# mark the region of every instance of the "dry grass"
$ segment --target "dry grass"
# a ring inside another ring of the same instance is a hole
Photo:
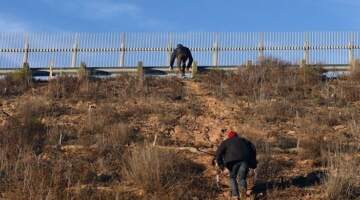
[[[212,70],[209,72],[203,75],[199,76],[200,77],[200,81],[204,83],[209,91],[215,96],[219,98],[222,98],[226,97],[227,93],[226,95],[225,87],[226,79],[228,79],[229,74],[226,72],[222,70],[219,70],[215,69],[217,70]]]
[[[272,148],[270,144],[266,143],[265,143],[261,150],[262,151],[258,153],[258,161],[259,161],[257,169],[258,179],[257,181],[260,183],[265,183],[270,182],[275,180],[282,175],[283,171],[285,170],[293,167],[294,163],[290,161],[284,161],[280,159],[277,159],[275,155],[276,155]]]
[[[290,102],[282,100],[284,101],[274,101],[270,102],[264,101],[258,104],[254,109],[255,115],[258,116],[262,116],[262,117],[264,121],[269,123],[278,122],[285,122],[292,119],[296,117],[300,110],[300,109],[290,103]]]
[[[299,146],[302,150],[298,153],[302,159],[308,159],[313,160],[318,163],[320,163],[324,161],[326,155],[325,154],[329,144],[323,140],[323,136],[320,134],[316,134],[318,135],[310,135],[304,138],[300,139],[300,143]]]
[[[5,124],[5,127],[0,127],[0,132],[3,142],[10,144],[24,146],[31,146],[34,152],[37,154],[41,153],[44,140],[45,140],[46,128],[42,121],[42,117],[44,117],[50,110],[47,104],[43,103],[40,99],[35,98],[19,104],[17,108],[17,112],[12,116],[9,119],[8,123]]]
[[[329,200],[338,200],[342,199],[355,200],[359,199],[360,193],[360,172],[359,168],[360,160],[359,158],[354,159],[349,158],[345,159],[341,153],[334,156],[330,156],[329,161],[329,170],[325,184],[326,187],[325,192]],[[350,154],[349,156],[354,156],[354,154]],[[352,153],[358,153],[357,151]]]
[[[209,194],[203,193],[204,191],[197,193],[199,188],[191,187],[200,183],[206,188],[207,183],[201,181],[199,176],[203,170],[203,167],[174,152],[161,149],[151,146],[146,145],[144,146],[137,146],[131,149],[130,153],[126,160],[126,167],[123,171],[123,176],[129,181],[133,182],[135,187],[138,187],[144,190],[148,196],[155,195],[153,196],[162,199],[188,199],[196,197],[200,198],[204,198],[204,196],[209,197],[214,194]],[[170,198],[163,198],[168,197]]]
[[[33,87],[33,83],[31,73],[29,70],[25,68],[6,76],[5,77],[4,79],[0,79],[0,96],[5,97],[11,96],[20,95],[27,91],[29,88]]]
[[[313,165],[315,160],[323,161],[327,159],[327,152],[335,153],[334,147],[328,148],[335,140],[346,144],[346,156],[352,156],[358,153],[350,150],[359,140],[359,82],[354,77],[328,81],[321,80],[321,71],[314,68],[290,69],[287,63],[278,60],[268,59],[260,65],[241,69],[235,72],[227,72],[215,70],[204,75],[200,74],[195,81],[200,82],[205,98],[184,87],[184,81],[176,78],[145,78],[142,82],[138,77],[126,75],[104,80],[94,79],[85,76],[73,77],[59,77],[46,84],[31,83],[23,90],[21,84],[10,82],[0,86],[3,97],[11,95],[9,99],[5,99],[0,103],[10,112],[13,120],[0,115],[0,194],[9,199],[174,199],[215,199],[221,192],[214,187],[215,180],[207,180],[212,168],[194,163],[194,157],[188,155],[141,144],[152,142],[156,133],[159,137],[159,143],[170,145],[198,145],[199,132],[213,131],[212,120],[216,123],[220,116],[206,109],[206,97],[227,98],[223,108],[230,106],[223,121],[232,125],[231,117],[236,115],[235,124],[239,127],[244,127],[244,134],[252,138],[257,147],[259,162],[258,174],[259,181],[267,183],[278,183],[280,178],[292,178],[319,169],[321,165]],[[328,166],[329,172],[328,178],[323,186],[329,199],[353,199],[358,193],[355,166],[360,163],[337,162],[335,157]],[[293,191],[316,194],[319,188],[308,190],[300,188],[276,188],[263,197],[270,199],[291,199]],[[176,126],[186,131],[180,143],[173,138],[178,138]],[[196,162],[205,162],[206,158],[196,155]],[[70,146],[79,147],[79,150],[63,150]],[[109,187],[107,191],[101,191],[97,187]],[[300,138],[300,152],[295,152]],[[339,172],[348,171],[352,176]],[[13,90],[3,89],[17,86]],[[124,191],[129,186],[132,191]],[[26,92],[32,87],[32,93]],[[342,183],[337,188],[335,183]],[[33,99],[28,96],[39,96]]]
[[[312,94],[312,89],[314,86],[322,83],[322,76],[323,70],[317,68],[295,69],[290,67],[290,64],[283,61],[271,58],[270,57],[257,65],[249,67],[242,67],[236,72],[232,73],[219,70],[214,70],[210,72],[205,76],[201,76],[201,80],[209,90],[214,92],[216,96],[223,98],[227,96],[236,96],[255,101],[264,100],[281,97],[286,98],[291,100],[296,99],[300,100]]]

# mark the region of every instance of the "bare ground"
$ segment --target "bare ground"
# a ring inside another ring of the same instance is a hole
[[[120,166],[125,161],[116,158],[113,152],[108,153],[104,146],[117,141],[107,141],[114,139],[105,134],[107,128],[101,125],[125,124],[136,141],[140,141],[175,150],[201,167],[200,173],[196,174],[204,181],[199,193],[209,193],[208,199],[228,199],[229,193],[226,171],[220,175],[220,188],[214,189],[216,170],[212,164],[213,154],[224,137],[220,130],[224,128],[236,130],[239,134],[252,140],[258,148],[259,166],[259,176],[254,188],[254,196],[258,199],[327,199],[324,186],[325,162],[318,142],[341,140],[350,144],[359,139],[359,135],[352,135],[350,120],[341,118],[348,108],[310,103],[306,100],[294,106],[291,101],[287,102],[275,97],[262,101],[253,101],[235,97],[231,95],[219,96],[209,89],[205,81],[199,80],[176,80],[158,83],[151,90],[151,84],[146,86],[148,95],[143,96],[144,90],[139,93],[123,95],[115,94],[116,86],[111,85],[104,98],[53,98],[48,93],[54,93],[54,90],[49,90],[47,84],[42,83],[20,95],[2,97],[0,103],[0,123],[2,134],[7,134],[8,124],[16,117],[22,104],[28,102],[44,105],[50,114],[40,114],[40,119],[46,130],[46,141],[43,145],[41,152],[35,154],[29,151],[19,156],[22,160],[14,162],[29,163],[39,162],[54,169],[56,165],[60,171],[47,176],[65,176],[57,178],[66,184],[60,191],[65,194],[57,195],[51,190],[31,192],[31,188],[38,184],[45,184],[47,180],[34,180],[29,177],[42,175],[44,168],[38,168],[25,175],[6,174],[14,171],[11,162],[2,156],[0,170],[0,183],[9,184],[29,184],[28,189],[10,186],[0,187],[1,199],[25,199],[29,196],[35,199],[40,196],[50,199],[59,197],[69,199],[80,199],[84,192],[93,199],[157,199],[159,194],[150,197],[143,188],[122,177]],[[349,112],[354,113],[360,110],[360,101],[353,101]],[[282,106],[284,102],[285,109],[276,110],[266,109],[274,104]],[[170,89],[160,84],[171,84],[175,81],[178,86]],[[316,120],[328,125],[312,127],[315,122],[310,120]],[[180,147],[195,147],[196,153]],[[11,177],[1,179],[2,173],[8,176],[16,176],[20,179]],[[165,199],[183,199],[180,197],[163,197]],[[350,156],[354,159],[359,157],[359,152]],[[336,119],[330,119],[329,113],[334,113]],[[314,136],[314,131],[319,133],[320,140]],[[322,113],[328,121],[322,122]],[[196,198],[196,192],[193,199],[205,198],[204,196]],[[289,109],[297,110],[288,114]],[[132,143],[126,144],[131,149]],[[352,120],[358,120],[352,115]],[[208,152],[202,153],[197,150]]]

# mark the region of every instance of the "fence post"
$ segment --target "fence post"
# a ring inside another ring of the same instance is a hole
[[[53,78],[53,71],[54,63],[52,60],[49,64],[49,80]]]
[[[349,52],[348,51],[349,55],[349,65],[352,71],[356,70],[355,69],[354,61],[354,57],[353,46],[351,42],[349,42],[348,50]]]
[[[213,42],[212,55],[213,53],[212,58],[212,63],[213,67],[219,67],[219,63],[218,60],[219,56],[219,52],[218,37],[216,33],[214,44]]]
[[[120,54],[119,63],[118,63],[120,67],[124,67],[125,65],[125,50],[126,52],[125,45],[125,33],[122,33],[121,36],[120,50]]]
[[[301,66],[303,66],[302,63],[303,65],[303,61],[305,65],[309,64],[309,51],[310,49],[309,44],[308,37],[307,33],[305,33],[305,37],[304,48],[304,57],[302,61],[301,62]]]
[[[194,78],[196,75],[198,71],[198,66],[197,61],[194,61],[192,64],[192,77]]]
[[[30,48],[29,44],[29,40],[27,34],[25,37],[25,42],[24,53],[23,60],[23,64],[26,63],[28,63],[29,53],[29,46]]]
[[[71,67],[75,68],[76,67],[77,59],[77,54],[79,45],[78,44],[78,36],[76,33],[74,44],[72,50],[72,56],[71,63]]]
[[[354,68],[356,68],[356,66],[354,60],[354,52],[353,48],[354,50],[353,41],[353,34],[350,33],[350,39],[348,47],[349,61],[350,70],[353,72],[359,70]]]
[[[248,60],[246,64],[246,68],[249,68],[253,65],[252,60]]]
[[[137,71],[140,81],[143,81],[144,75],[144,71],[143,62],[141,61],[139,61],[137,65]]]
[[[305,59],[302,59],[300,62],[300,68],[305,68],[307,65],[307,63]]]
[[[169,66],[170,65],[171,57],[173,49],[172,39],[172,35],[173,34],[169,33],[169,36],[167,48],[167,55],[166,62],[165,66]]]
[[[264,42],[264,34],[262,31],[260,34],[260,39],[258,49],[259,53],[258,51],[258,60],[261,64],[264,60],[264,49],[265,51]]]

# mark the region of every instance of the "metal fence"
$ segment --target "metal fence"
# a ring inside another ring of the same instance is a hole
[[[198,62],[198,66],[235,66],[247,63],[249,61],[256,62],[259,57],[273,57],[296,64],[303,60],[308,64],[341,65],[347,65],[354,59],[359,58],[360,49],[359,32],[296,32],[236,33],[231,32],[221,33],[188,32],[184,33],[0,33],[0,68],[19,68],[23,62],[28,62],[31,67],[47,67],[51,65],[55,67],[74,67],[79,66],[81,62],[85,62],[89,67],[135,67],[138,61],[143,61],[144,66],[168,66],[170,54],[179,42],[192,50],[194,59]]]

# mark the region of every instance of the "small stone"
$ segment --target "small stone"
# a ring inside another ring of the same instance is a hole
[[[343,125],[337,125],[339,126],[335,126],[332,128],[336,131],[341,130],[347,128]]]
[[[289,131],[286,133],[292,135],[296,133],[295,131]]]

